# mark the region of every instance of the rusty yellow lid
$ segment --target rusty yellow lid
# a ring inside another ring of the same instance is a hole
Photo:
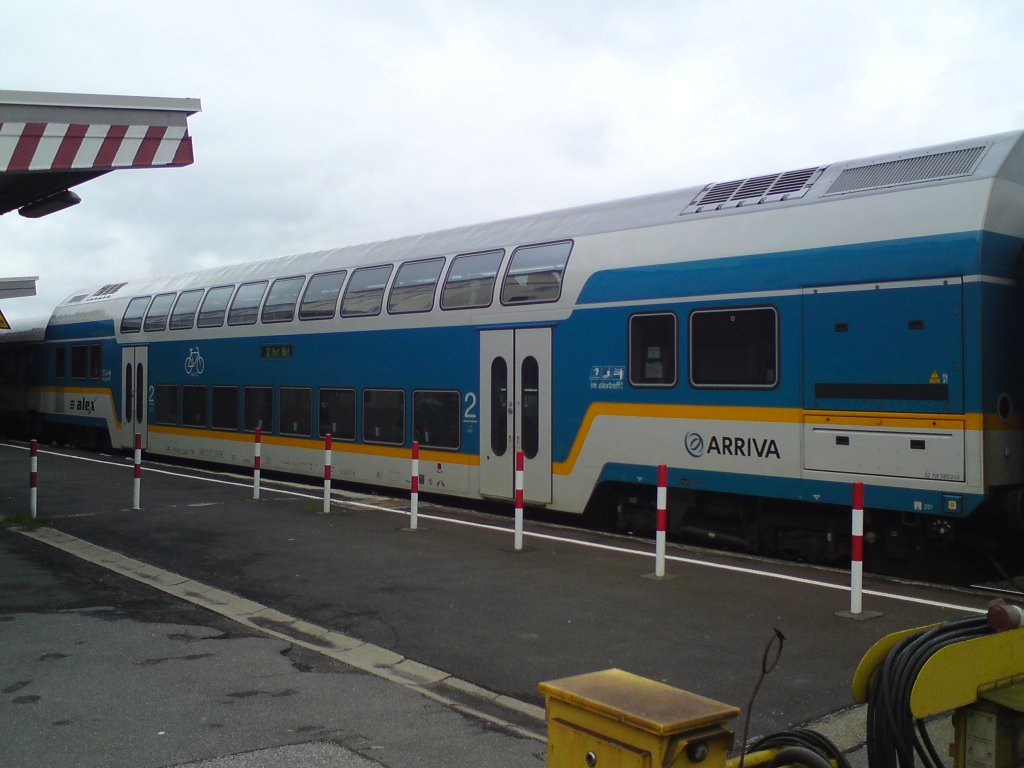
[[[738,708],[618,669],[609,669],[601,671],[540,683],[538,689],[551,699],[568,703],[622,722],[660,736],[664,736],[714,725],[737,716],[741,712]]]

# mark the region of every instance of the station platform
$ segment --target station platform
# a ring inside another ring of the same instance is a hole
[[[43,528],[0,534],[0,635],[6,652],[0,663],[0,700],[10,705],[0,727],[6,766],[45,762],[46,749],[84,739],[97,750],[84,764],[179,765],[312,765],[544,765],[544,724],[539,682],[615,667],[739,707],[737,743],[766,644],[777,628],[787,637],[779,664],[763,683],[751,713],[750,738],[811,722],[855,757],[863,751],[863,711],[853,706],[849,679],[872,642],[893,631],[984,612],[989,594],[866,577],[864,608],[882,615],[864,622],[836,616],[849,606],[848,573],[670,545],[666,579],[654,579],[653,542],[531,522],[527,511],[525,550],[513,551],[512,520],[421,501],[418,531],[409,531],[408,500],[336,491],[330,514],[323,514],[318,488],[265,481],[257,502],[245,476],[145,462],[140,510],[132,510],[131,463],[122,457],[43,447],[39,459],[39,509]],[[0,515],[19,515],[28,509],[28,450],[23,443],[0,443]],[[96,697],[113,700],[156,690],[148,705],[90,707]],[[31,691],[40,669],[50,670],[45,696]],[[254,710],[228,719],[222,713],[243,701]],[[312,750],[322,762],[295,752],[295,762],[283,750]],[[174,723],[174,737],[157,726],[161,719]],[[63,689],[60,680],[89,680]],[[139,672],[165,675],[147,681]]]

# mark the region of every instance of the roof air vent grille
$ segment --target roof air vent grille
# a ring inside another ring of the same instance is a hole
[[[773,174],[707,185],[682,212],[683,214],[696,213],[803,198],[825,168],[813,167],[777,174]]]
[[[974,171],[987,145],[971,147],[854,167],[844,169],[825,194],[830,195],[869,190],[927,181],[933,181],[969,175]]]
[[[90,296],[89,295],[89,300],[91,300],[108,297],[115,293],[127,283],[124,282],[120,283],[106,285],[99,289]]]

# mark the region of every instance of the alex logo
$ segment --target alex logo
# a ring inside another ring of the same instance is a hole
[[[87,414],[92,414],[96,409],[95,398],[73,398],[68,401],[68,410],[83,412]]]
[[[751,457],[762,458],[773,457],[777,459],[781,459],[780,451],[775,440],[771,438],[766,438],[713,435],[706,440],[699,432],[688,432],[684,439],[684,445],[688,453],[695,458],[712,454],[741,457]]]

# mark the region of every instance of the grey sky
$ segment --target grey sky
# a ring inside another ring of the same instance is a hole
[[[197,163],[184,169],[115,172],[78,188],[83,204],[39,221],[8,214],[0,217],[0,276],[40,275],[38,297],[10,300],[0,307],[12,322],[45,315],[76,288],[386,238],[534,212],[842,160],[1024,127],[1024,85],[1019,48],[1024,6],[1020,1],[929,2],[723,1],[518,2],[327,2],[69,2],[41,1],[5,4],[0,69],[6,89],[201,98],[204,111],[189,119]]]

